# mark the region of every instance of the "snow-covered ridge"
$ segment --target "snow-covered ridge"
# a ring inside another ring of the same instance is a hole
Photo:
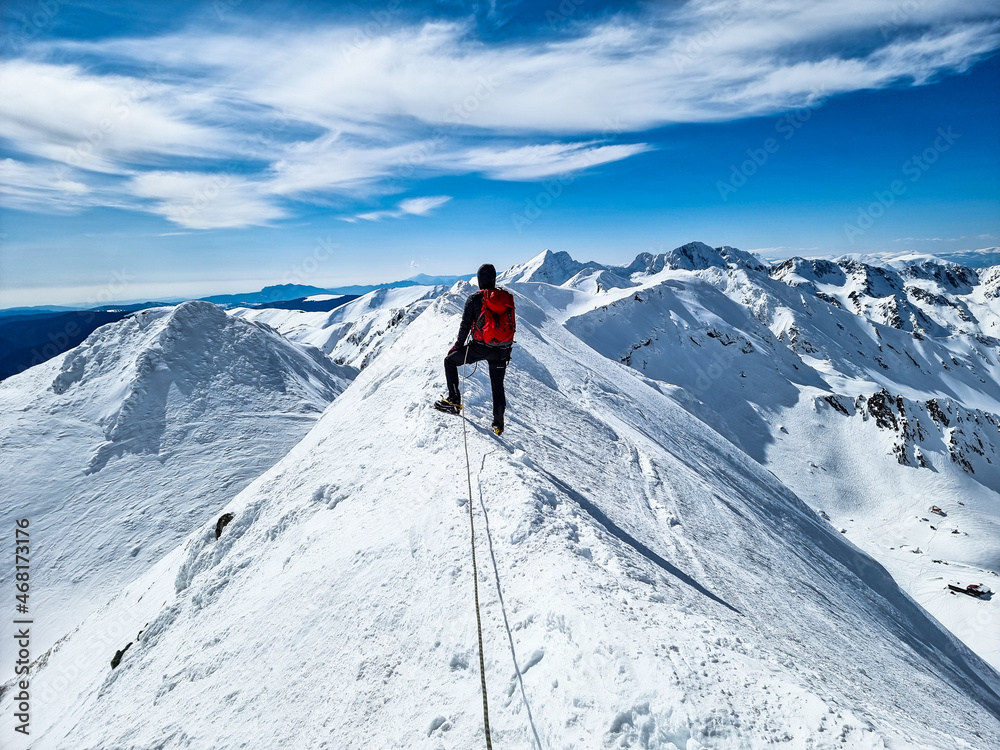
[[[330,312],[306,312],[268,308],[260,309],[238,308],[229,312],[236,317],[264,323],[273,327],[291,340],[317,347],[336,363],[362,369],[399,336],[405,327],[429,305],[431,301],[445,291],[444,286],[409,286],[399,288],[374,290]]]
[[[614,268],[548,252],[500,277],[517,298],[518,340],[508,378],[508,430],[500,441],[490,433],[488,376],[477,369],[465,386],[494,744],[499,747],[542,747],[752,748],[772,746],[975,749],[1000,743],[1000,676],[973,653],[1000,665],[997,632],[975,626],[996,602],[951,595],[945,581],[976,582],[997,567],[1000,385],[997,340],[986,333],[996,304],[977,282],[964,293],[962,275],[868,264],[852,258],[825,266],[798,259],[781,273],[735,248],[691,244]],[[119,443],[127,445],[164,376],[174,379],[165,404],[193,409],[185,362],[209,369],[206,397],[202,423],[239,424],[238,405],[221,399],[248,379],[273,405],[278,379],[255,371],[258,361],[283,363],[284,392],[295,397],[271,414],[251,412],[258,431],[286,419],[312,420],[300,356],[329,368],[335,358],[362,368],[301,441],[242,435],[252,455],[270,454],[253,481],[215,489],[213,509],[170,506],[177,543],[124,586],[34,665],[40,712],[35,748],[318,746],[334,737],[346,747],[472,747],[483,743],[460,422],[428,408],[442,384],[441,355],[451,345],[469,284],[372,295],[328,313],[194,309],[129,330],[136,356],[115,357],[131,345],[111,339],[39,371],[18,395],[42,393],[38,415],[57,398],[78,398],[97,381],[119,399],[94,404],[95,423],[48,414],[31,429],[74,435],[73,454],[90,454],[122,420]],[[65,455],[48,456],[27,471],[84,482],[121,480],[98,488],[107,498],[138,476],[185,497],[213,489],[216,475],[196,487],[168,479],[230,464],[237,445],[200,440],[202,425],[153,451],[124,451],[90,474]],[[111,566],[121,551],[85,539],[83,531],[107,526],[144,543],[163,535],[164,519],[140,503],[139,513],[102,518],[81,513],[68,571]],[[263,344],[263,353],[239,355],[243,337]],[[11,692],[0,692],[0,715],[10,715]],[[224,512],[233,517],[217,539],[216,524]],[[276,332],[325,350],[303,350]],[[55,481],[46,496],[59,497],[67,485]],[[109,658],[129,644],[114,671]]]
[[[35,646],[45,648],[118,589],[167,553],[193,525],[206,519],[296,443],[331,401],[346,387],[355,371],[332,363],[318,351],[291,343],[266,326],[234,319],[209,302],[187,302],[172,308],[147,309],[116,323],[100,327],[76,349],[0,383],[0,471],[5,477],[2,516],[5,523],[28,508],[33,529],[51,545],[44,581],[32,599],[47,616],[39,618]]]
[[[733,279],[742,272],[752,285],[767,286],[762,277],[769,276],[790,291],[804,292],[819,301],[838,307],[872,322],[906,331],[918,338],[946,338],[954,336],[970,336],[984,342],[1000,340],[1000,308],[991,303],[1000,296],[1000,279],[995,268],[975,269],[929,256],[909,257],[886,261],[846,256],[837,260],[793,258],[772,265],[749,253],[727,246],[713,248],[701,242],[692,242],[665,253],[640,253],[632,263],[621,267],[574,260],[568,253],[545,251],[534,258],[510,269],[498,277],[501,284],[542,283],[589,296],[604,293],[614,300],[621,295],[616,291],[644,286],[666,271],[689,271],[709,280],[713,273],[716,279]]]
[[[487,430],[490,386],[480,371],[465,384],[482,565],[495,558],[503,604],[488,573],[480,581],[494,745],[529,748],[536,734],[544,747],[761,748],[781,737],[791,745],[863,748],[974,748],[1000,740],[1000,678],[900,592],[887,574],[788,491],[770,472],[678,405],[668,386],[600,354],[545,311],[554,303],[548,284],[511,284],[518,297],[519,341],[509,382],[509,435],[499,441]],[[474,747],[483,742],[460,422],[430,409],[428,397],[440,380],[440,354],[450,344],[468,286],[461,284],[429,305],[337,398],[305,439],[224,508],[234,519],[216,540],[213,518],[201,522],[162,564],[121,592],[54,650],[35,675],[39,695],[51,696],[38,724],[37,748],[184,745],[195,747],[315,746],[336,735],[346,747]],[[743,348],[715,319],[701,347]],[[132,644],[115,671],[106,664],[113,650],[101,637],[117,624],[116,649]],[[335,686],[336,699],[326,700],[315,685]],[[641,291],[642,305],[653,307],[657,299]],[[680,288],[677,305],[691,304]]]
[[[702,270],[714,267],[725,268],[730,264],[736,265],[757,271],[765,271],[767,267],[760,259],[753,255],[728,246],[713,248],[701,242],[692,242],[667,252],[657,254],[640,253],[633,262],[625,266],[609,266],[592,262],[577,262],[565,251],[554,252],[547,250],[524,264],[517,265],[498,276],[498,283],[505,284],[520,282],[531,282],[580,288],[579,280],[599,273],[604,275],[597,279],[599,286],[588,291],[598,291],[636,284],[635,278],[657,274],[665,269],[684,270]]]
[[[964,602],[949,607],[941,600],[940,567],[930,564],[931,558],[968,566],[966,573],[988,583],[1000,568],[1000,456],[995,456],[1000,437],[1000,343],[994,334],[1000,308],[979,280],[993,275],[927,259],[898,267],[866,264],[852,258],[835,261],[794,258],[760,272],[735,264],[633,277],[635,286],[586,298],[576,296],[565,326],[600,352],[665,385],[687,409],[767,466],[878,559],[891,565],[909,591],[999,668],[1000,631],[966,625],[977,617]],[[916,508],[935,504],[955,504],[966,501],[962,540],[925,539],[926,527],[909,525]],[[874,403],[884,417],[866,423]],[[845,419],[832,403],[862,417]],[[896,537],[879,531],[899,527]],[[917,551],[898,558],[901,547]],[[855,499],[838,505],[830,497]]]
[[[354,374],[348,369],[332,364],[316,350],[293,347],[263,326],[239,324],[212,303],[192,301],[174,307],[141,311],[115,325],[100,328],[80,346],[66,354],[50,389],[66,403],[88,403],[92,409],[101,404],[111,407],[112,412],[92,414],[104,429],[106,441],[93,457],[88,471],[100,471],[112,455],[130,453],[158,453],[174,442],[182,443],[189,439],[187,431],[202,423],[206,413],[223,411],[241,400],[241,414],[247,409],[264,413],[319,412],[332,400]],[[97,390],[114,398],[94,399]],[[168,436],[168,428],[183,431],[181,435]]]

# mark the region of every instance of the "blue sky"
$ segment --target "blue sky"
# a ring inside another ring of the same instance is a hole
[[[896,3],[691,0],[687,2],[374,2],[285,4],[234,0],[146,3],[33,1],[3,4],[4,59],[0,63],[0,221],[0,306],[203,295],[289,282],[330,286],[472,270],[486,259],[505,267],[548,248],[610,263],[697,240],[764,252],[773,257],[854,252],[950,251],[1000,245],[1000,14],[992,1],[907,0]]]

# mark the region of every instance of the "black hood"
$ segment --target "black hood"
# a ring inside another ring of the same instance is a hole
[[[496,281],[496,271],[494,265],[486,263],[482,265],[479,269],[477,274],[479,287],[481,289],[494,289]]]

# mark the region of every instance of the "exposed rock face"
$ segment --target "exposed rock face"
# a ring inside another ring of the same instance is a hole
[[[969,294],[976,285],[980,283],[979,274],[973,269],[953,263],[933,260],[929,260],[907,265],[899,272],[904,279],[920,279],[934,281],[947,291],[956,294]]]
[[[224,513],[217,521],[215,529],[215,538],[219,540],[225,527],[233,520],[234,516],[232,513]]]
[[[772,277],[784,281],[796,276],[811,282],[819,282],[841,286],[845,283],[847,277],[843,269],[835,262],[822,259],[806,259],[798,257],[793,257],[772,267],[770,272]]]
[[[991,299],[997,299],[1000,295],[1000,266],[994,266],[981,272],[980,278],[986,298]]]
[[[949,399],[931,399],[925,402],[911,401],[883,389],[871,395],[859,395],[852,405],[845,405],[841,397],[834,395],[818,398],[843,416],[852,417],[859,415],[863,420],[873,419],[878,428],[895,433],[897,438],[893,446],[893,453],[901,465],[928,467],[926,455],[930,451],[928,443],[943,443],[951,460],[968,473],[975,474],[978,460],[986,464],[1000,463],[1000,416],[979,410],[966,409]]]

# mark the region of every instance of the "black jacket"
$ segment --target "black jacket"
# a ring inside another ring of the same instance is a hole
[[[469,296],[465,305],[459,330],[457,342],[458,347],[464,345],[467,341],[475,321],[479,318],[482,313],[483,303],[483,292],[480,290]]]

